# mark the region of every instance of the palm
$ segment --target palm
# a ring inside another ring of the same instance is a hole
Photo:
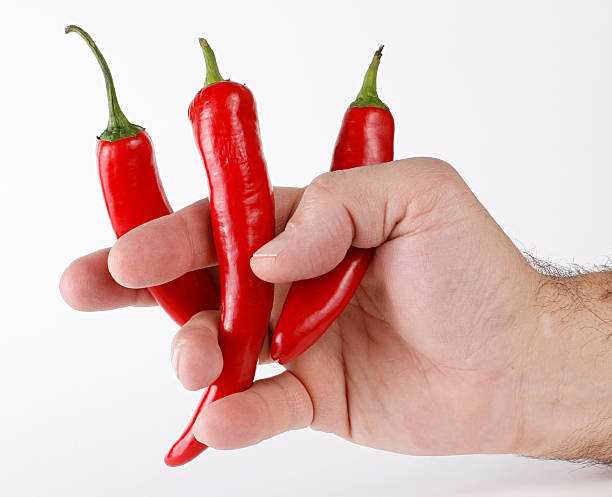
[[[400,234],[377,248],[370,268],[351,303],[341,316],[313,348],[291,364],[290,369],[309,388],[315,407],[314,428],[334,432],[357,443],[394,451],[429,454],[487,451],[489,447],[512,447],[514,439],[499,440],[499,433],[517,435],[517,420],[505,416],[511,409],[518,388],[506,373],[512,367],[521,338],[513,331],[519,328],[521,317],[517,312],[521,295],[510,294],[509,275],[524,286],[530,284],[533,273],[520,254],[479,204],[468,202],[460,220],[448,215],[424,220],[419,234]],[[325,400],[331,397],[344,400],[331,405]]]

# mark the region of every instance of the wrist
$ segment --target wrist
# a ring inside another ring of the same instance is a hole
[[[525,344],[520,393],[521,427],[516,451],[524,455],[564,459],[586,459],[612,461],[612,273],[594,273],[569,277],[542,276],[535,297],[533,329]]]

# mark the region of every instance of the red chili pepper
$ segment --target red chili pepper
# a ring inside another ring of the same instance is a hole
[[[100,179],[108,213],[114,230],[118,238],[139,225],[172,212],[158,175],[152,142],[147,132],[140,126],[132,124],[126,118],[119,106],[111,74],[104,58],[91,37],[83,30],[76,26],[65,27],[65,33],[75,32],[84,38],[98,60],[104,75],[106,85],[109,109],[109,120],[107,128],[98,139],[97,154]],[[216,289],[204,269],[188,273],[177,279],[148,289],[159,305],[181,326],[199,311],[219,308],[219,300]]]
[[[271,357],[283,364],[290,362],[314,344],[318,339],[340,315],[348,304],[366,272],[373,255],[373,249],[366,249],[351,247],[339,265],[329,272],[315,278],[293,282],[280,315],[274,334],[271,347]],[[345,114],[334,152],[331,170],[333,171],[388,162],[393,160],[394,121],[389,109],[378,97],[376,90],[376,76],[382,53],[382,45],[376,52],[365,76],[362,88],[357,98],[350,106]]]
[[[274,207],[272,190],[268,177],[260,139],[258,122],[254,97],[246,86],[221,79],[213,51],[204,39],[200,39],[207,70],[205,85],[190,104],[189,113],[195,137],[208,175],[213,235],[219,261],[222,301],[219,340],[224,362],[222,374],[207,390],[188,427],[166,456],[165,461],[170,466],[185,464],[207,448],[195,439],[192,428],[195,420],[206,405],[222,397],[245,390],[252,384],[258,358],[268,326],[273,300],[273,285],[258,279],[250,269],[250,258],[255,251],[274,236]]]

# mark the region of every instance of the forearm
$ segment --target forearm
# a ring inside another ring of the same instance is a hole
[[[537,325],[526,341],[521,390],[522,425],[518,445],[520,454],[563,459],[581,459],[612,462],[612,271],[568,277],[543,276],[537,292],[534,314]]]

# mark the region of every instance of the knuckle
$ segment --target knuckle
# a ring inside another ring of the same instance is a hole
[[[437,225],[444,220],[457,215],[471,191],[454,167],[449,163],[439,159],[427,157],[411,158],[402,163],[406,170],[411,182],[404,182],[410,194],[410,201],[403,204],[404,218],[408,223],[403,226],[409,226],[412,232],[423,231]]]
[[[437,158],[426,157],[420,159],[422,170],[428,177],[428,182],[435,187],[435,191],[451,193],[466,189],[466,185],[458,172],[452,165],[445,161]]]
[[[296,212],[297,217],[291,220],[303,226],[307,226],[311,229],[317,229],[317,241],[344,239],[350,230],[347,226],[347,214],[342,199],[342,195],[337,186],[338,179],[335,173],[324,173],[313,180],[306,189]],[[323,218],[327,221],[323,224],[319,221]]]
[[[217,331],[218,322],[220,311],[216,310],[204,310],[206,311],[201,311],[191,317],[187,323],[182,327],[179,333],[183,333],[196,331],[200,332],[203,330],[207,331],[215,335]]]
[[[300,380],[292,374],[289,373],[281,378],[279,377],[273,379],[281,394],[284,404],[288,407],[287,411],[288,419],[285,420],[286,425],[286,429],[309,426],[312,421],[312,406],[310,398],[308,394]]]
[[[319,195],[324,196],[331,195],[335,189],[336,184],[338,175],[334,173],[330,172],[326,172],[316,177],[308,186],[305,193],[312,195]]]
[[[455,168],[449,163],[441,159],[430,157],[421,158],[422,168],[443,180],[451,182],[456,181],[461,179]]]
[[[427,165],[433,169],[436,169],[443,172],[456,171],[451,164],[441,159],[432,157],[424,157],[423,160]]]

